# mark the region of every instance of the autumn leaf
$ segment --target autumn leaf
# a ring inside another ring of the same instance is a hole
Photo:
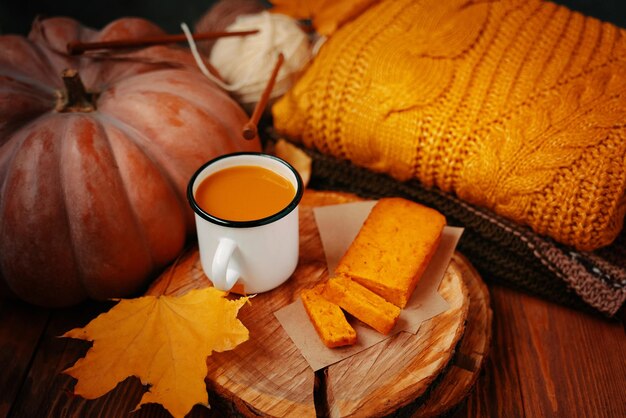
[[[129,376],[137,376],[149,389],[142,398],[136,409],[147,403],[160,403],[175,417],[184,417],[195,404],[209,405],[204,380],[207,373],[206,358],[214,351],[220,352],[230,350],[248,339],[248,331],[237,318],[238,311],[248,298],[243,297],[233,301],[225,298],[226,293],[211,287],[202,289],[192,290],[180,297],[166,296],[149,296],[122,300],[109,311],[92,320],[86,327],[73,329],[62,336],[79,339],[93,341],[93,345],[85,357],[63,372],[77,379],[75,393],[87,399],[93,399],[104,395]]]
[[[341,25],[354,18],[378,0],[269,0],[273,5],[272,11],[290,16],[296,19],[310,19],[316,31],[322,35],[328,36],[335,32]]]
[[[284,14],[296,19],[311,19],[314,14],[315,10],[319,5],[320,3],[324,3],[324,0],[313,0],[309,1],[305,0],[270,0],[273,6],[271,10],[273,12]]]
[[[302,149],[282,138],[274,142],[268,141],[265,147],[265,152],[276,156],[286,161],[290,164],[297,170],[301,177],[305,188],[308,184],[310,179],[312,167],[312,158],[305,153]]]

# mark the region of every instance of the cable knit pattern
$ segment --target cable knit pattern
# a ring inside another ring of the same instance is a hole
[[[534,229],[538,233],[585,251],[608,245],[622,229],[626,207],[626,31],[549,2],[534,0],[487,1],[483,0],[386,0],[377,4],[335,33],[294,88],[273,107],[274,125],[278,131],[311,147],[378,172],[385,172],[400,180],[416,178],[427,187],[437,187]]]

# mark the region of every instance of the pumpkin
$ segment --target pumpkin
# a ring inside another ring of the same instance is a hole
[[[181,252],[189,235],[194,231],[194,220],[185,196],[187,181],[200,165],[215,156],[231,152],[260,150],[259,140],[245,141],[240,133],[248,117],[230,97],[200,74],[186,49],[158,46],[122,53],[92,53],[77,57],[68,56],[65,52],[68,41],[100,41],[162,35],[160,28],[145,20],[125,18],[113,22],[99,32],[85,27],[70,18],[52,18],[36,22],[27,38],[15,35],[0,36],[0,211],[0,281],[6,290],[30,303],[46,306],[68,306],[89,298],[100,299],[128,296],[143,288],[151,278]]]

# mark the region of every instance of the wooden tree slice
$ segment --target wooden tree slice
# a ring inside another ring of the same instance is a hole
[[[423,418],[440,416],[450,411],[466,398],[479,375],[488,354],[491,343],[493,313],[490,306],[489,291],[478,273],[464,256],[457,253],[453,257],[452,263],[461,271],[464,282],[467,287],[470,299],[469,310],[464,334],[457,348],[451,365],[441,380],[433,389],[425,403],[414,412],[413,418]]]
[[[247,416],[291,416],[304,417],[327,413],[333,416],[365,416],[389,414],[421,397],[451,359],[455,348],[462,335],[469,308],[469,295],[463,279],[464,270],[455,262],[448,268],[439,290],[442,295],[452,305],[449,310],[423,324],[417,335],[402,332],[354,356],[329,367],[324,373],[318,373],[318,379],[273,315],[275,311],[297,299],[301,290],[312,286],[328,277],[323,249],[313,216],[312,207],[354,201],[355,195],[307,191],[300,207],[300,262],[292,278],[278,289],[255,296],[240,312],[239,317],[250,332],[250,340],[231,351],[212,354],[207,360],[207,382],[211,405]],[[201,269],[197,248],[188,249],[175,264],[155,281],[148,294],[181,294],[191,289],[211,285]]]
[[[345,417],[361,417],[382,416],[390,414],[422,397],[438,375],[442,372],[454,354],[454,349],[463,334],[469,303],[467,290],[463,282],[460,270],[452,263],[445,273],[438,292],[450,305],[450,309],[422,324],[417,334],[402,332],[356,355],[328,367],[326,383],[330,416]]]

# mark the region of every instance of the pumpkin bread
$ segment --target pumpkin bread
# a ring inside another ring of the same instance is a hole
[[[420,278],[438,246],[446,219],[442,214],[435,210],[403,198],[383,198],[378,201],[365,221],[358,234],[338,264],[335,274],[349,277],[400,308],[404,308]]]
[[[321,295],[325,284],[321,284],[313,288],[303,290],[300,295],[302,301],[305,309],[320,338],[327,347],[331,348],[349,345],[353,345],[356,341],[356,332],[347,321],[344,314],[338,305],[327,300]]]
[[[358,319],[370,326],[380,333],[385,335],[389,334],[394,327],[402,310],[384,299],[380,296],[363,286],[347,277],[340,276],[331,279],[327,282],[322,295],[331,302],[335,303]]]

